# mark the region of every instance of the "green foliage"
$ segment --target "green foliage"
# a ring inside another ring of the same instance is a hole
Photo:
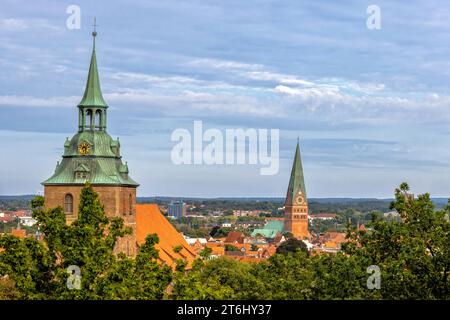
[[[306,244],[302,241],[295,238],[290,238],[284,242],[277,247],[276,253],[283,254],[285,255],[289,253],[294,253],[298,251],[299,250],[301,250],[307,253],[308,251]]]
[[[212,252],[212,248],[208,247],[206,247],[199,252],[199,256],[205,260],[208,260],[210,257]]]
[[[210,234],[212,238],[213,237],[216,238],[227,237],[229,232],[233,231],[233,229],[231,228],[226,228],[218,227],[213,229]]]
[[[174,247],[173,250],[175,253],[178,253],[184,248],[180,245],[178,245]]]
[[[66,224],[65,216],[60,207],[43,211],[43,198],[36,198],[32,204],[34,217],[37,221],[44,236],[44,242],[40,242],[32,238],[20,239],[10,235],[0,236],[0,247],[5,249],[0,254],[0,276],[7,276],[14,284],[18,298],[25,299],[161,299],[172,278],[171,268],[157,264],[158,253],[154,246],[159,241],[157,235],[149,235],[133,260],[121,254],[116,256],[113,251],[118,239],[130,233],[131,229],[124,227],[123,219],[119,217],[110,218],[106,217],[103,207],[92,187],[87,184],[81,191],[78,219],[70,225]],[[81,271],[81,290],[71,289],[67,286],[69,274],[67,270],[69,266],[77,266]]]
[[[204,262],[181,279],[176,279],[171,298],[176,299],[450,299],[449,289],[450,251],[449,253],[450,231],[448,217],[450,213],[450,203],[442,210],[436,211],[428,194],[421,195],[415,199],[407,196],[408,186],[403,184],[396,191],[396,197],[391,207],[401,213],[402,221],[385,221],[377,214],[373,214],[373,220],[367,231],[356,230],[351,224],[347,225],[348,242],[343,247],[343,251],[336,254],[322,254],[309,256],[304,250],[288,250],[282,254],[276,254],[269,259],[260,263],[250,264],[224,258]],[[369,277],[368,266],[379,266],[381,274],[381,289],[369,289],[367,285]]]
[[[260,282],[251,272],[252,264],[238,262],[228,258],[222,257],[220,258],[211,260],[207,263],[201,265],[184,276],[176,279],[171,297],[173,299],[189,299],[193,300],[202,299],[206,300],[215,299],[247,299],[249,292],[253,292],[252,296],[254,299],[258,297]]]
[[[337,254],[307,254],[303,242],[291,238],[279,247],[276,254],[269,259],[259,263],[245,263],[226,257],[210,260],[211,248],[205,248],[189,270],[184,260],[176,260],[174,273],[169,266],[158,263],[158,252],[155,246],[159,241],[157,235],[149,235],[135,258],[127,258],[122,254],[115,256],[112,251],[118,239],[129,233],[121,218],[107,219],[97,196],[90,186],[86,186],[82,193],[79,217],[72,225],[67,225],[61,208],[43,211],[43,199],[36,199],[33,205],[34,214],[44,235],[45,243],[39,242],[32,238],[21,239],[8,235],[0,237],[0,248],[4,249],[0,254],[0,299],[243,299],[450,299],[450,248],[450,223],[448,219],[450,212],[450,203],[441,210],[436,210],[428,193],[414,198],[408,195],[409,189],[407,184],[402,184],[395,192],[395,198],[390,207],[401,215],[400,221],[386,221],[377,214],[373,214],[366,230],[357,230],[351,222],[347,224],[347,242]],[[78,265],[81,270],[81,290],[69,290],[66,285],[68,275],[67,267],[71,265]],[[367,285],[370,274],[367,270],[369,266],[377,266],[381,270],[381,289],[369,289]],[[226,250],[238,250],[233,246],[227,245]]]
[[[6,277],[2,277],[4,278],[0,278],[0,300],[12,300],[19,299],[19,293],[16,288],[14,282],[10,279]]]
[[[450,240],[450,222],[444,218],[450,214],[450,204],[445,209],[436,211],[428,193],[414,198],[408,194],[409,186],[403,182],[395,192],[395,200],[390,207],[400,213],[402,221],[385,221],[376,216],[373,217],[373,221],[370,225],[372,232],[359,232],[355,230],[348,230],[351,243],[345,246],[345,252],[380,267],[382,273],[381,282],[381,295],[387,299],[450,299],[450,293],[450,250],[449,246]]]
[[[227,251],[239,251],[239,249],[235,246],[229,244],[225,244],[224,250]]]

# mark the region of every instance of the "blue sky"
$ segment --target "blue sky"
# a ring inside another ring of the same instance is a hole
[[[430,192],[432,196],[450,196],[450,5],[442,1],[302,1],[202,0],[92,2],[88,1],[0,1],[0,138],[2,149],[0,160],[0,194],[34,193],[42,189],[41,182],[51,175],[62,153],[65,137],[73,135],[77,128],[77,105],[83,93],[91,51],[91,26],[95,15],[98,23],[97,56],[103,93],[109,105],[108,130],[113,137],[120,136],[124,160],[128,161],[131,176],[141,184],[137,193],[141,196],[285,196],[297,136],[299,135],[307,189],[309,197],[392,197],[394,188],[404,181],[408,181],[414,193]],[[177,128],[192,129],[194,120],[202,120],[205,128],[255,128],[280,129],[280,169],[277,175],[261,176],[256,165],[224,166],[176,166],[170,161],[171,133]],[[373,3],[381,8],[381,30],[368,30],[366,8]],[[66,29],[67,7],[73,3],[81,8],[81,29]]]

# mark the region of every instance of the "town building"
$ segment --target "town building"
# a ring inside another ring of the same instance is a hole
[[[307,198],[300,152],[299,141],[297,141],[296,149],[288,188],[285,203],[285,210],[284,231],[290,233],[295,237],[302,240],[305,239],[309,239],[311,236],[308,230],[308,202]]]
[[[148,234],[156,233],[159,238],[159,243],[155,245],[159,252],[160,261],[174,267],[176,259],[183,259],[190,265],[196,256],[184,239],[163,216],[156,204],[136,204],[136,191],[139,184],[130,177],[128,165],[122,161],[121,146],[119,139],[114,139],[107,133],[107,117],[108,105],[102,95],[97,67],[96,52],[96,39],[97,33],[94,28],[93,37],[93,46],[86,86],[83,96],[78,105],[78,131],[72,138],[65,141],[62,161],[57,163],[54,174],[43,182],[46,209],[58,207],[62,207],[66,216],[66,220],[69,225],[78,218],[78,209],[81,190],[88,181],[97,193],[108,217],[120,217],[124,219],[124,226],[132,228],[132,234],[119,239],[114,253],[122,252],[129,256],[135,256],[139,246],[143,244]]]
[[[168,217],[170,217],[176,219],[181,220],[181,218],[186,216],[186,206],[184,202],[182,201],[172,201],[168,206]]]
[[[24,216],[22,217],[18,217],[20,224],[24,226],[30,227],[36,224],[38,222],[35,219],[30,216]]]
[[[79,203],[80,193],[86,182],[90,183],[98,194],[101,202],[104,206],[106,215],[110,217],[121,216],[124,220],[125,226],[133,228],[133,234],[119,239],[116,250],[133,256],[136,252],[136,240],[135,236],[136,222],[136,189],[140,185],[129,176],[128,164],[122,162],[119,139],[115,140],[107,133],[107,114],[108,106],[102,95],[97,67],[95,41],[97,33],[92,32],[93,40],[93,46],[89,70],[84,94],[78,105],[78,131],[71,139],[67,138],[64,144],[64,151],[61,162],[58,162],[53,175],[42,183],[44,187],[45,207],[49,208],[62,207],[66,215],[66,220],[69,224],[78,218],[77,210]]]
[[[138,204],[136,207],[136,239],[138,245],[142,245],[149,234],[157,234],[159,241],[154,247],[159,251],[159,262],[166,264],[173,268],[176,266],[176,260],[183,260],[187,262],[186,269],[190,269],[194,260],[197,256],[195,251],[189,245],[184,238],[163,215],[156,204]]]
[[[301,240],[310,239],[311,236],[308,230],[308,203],[307,198],[300,152],[299,141],[297,141],[296,150],[285,201],[284,210],[285,212],[284,219],[280,219],[268,221],[264,227],[255,229],[251,235],[255,237],[259,235],[268,238],[274,238],[279,233],[290,233],[295,237]]]
[[[268,220],[265,225],[264,228],[260,228],[254,229],[251,235],[253,237],[263,237],[269,239],[273,239],[278,235],[276,234],[283,233],[284,231],[284,221],[282,220]]]
[[[337,215],[332,213],[319,213],[317,214],[310,214],[308,218],[310,221],[319,220],[325,221],[329,220],[333,220],[336,219]]]

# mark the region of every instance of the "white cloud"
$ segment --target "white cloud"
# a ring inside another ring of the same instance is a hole
[[[6,106],[29,107],[72,107],[78,103],[81,98],[73,96],[67,97],[51,97],[45,98],[29,96],[6,95],[2,95],[0,98],[0,106]]]
[[[250,64],[239,62],[226,60],[212,59],[208,59],[195,59],[188,62],[187,65],[197,67],[212,68],[216,69],[249,70],[259,70],[264,69],[264,66],[259,64]]]
[[[11,18],[6,18],[1,20],[0,21],[0,30],[14,31],[18,31],[23,30],[28,28],[28,26],[25,22],[24,20]]]
[[[254,71],[250,72],[246,72],[241,74],[249,79],[255,80],[266,81],[272,81],[279,82],[285,84],[291,84],[298,85],[311,86],[315,83],[301,79],[300,79],[295,76],[272,72],[266,71]]]

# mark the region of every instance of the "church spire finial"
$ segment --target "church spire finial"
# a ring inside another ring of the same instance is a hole
[[[91,26],[93,26],[93,30],[92,34],[93,38],[93,50],[95,50],[95,38],[97,35],[96,28],[98,25],[96,23],[96,19],[94,16],[94,24]]]
[[[102,96],[100,85],[99,77],[97,67],[96,55],[95,46],[95,40],[97,35],[96,28],[98,26],[96,23],[96,19],[94,18],[93,30],[92,34],[93,38],[93,48],[92,52],[90,65],[89,70],[88,77],[84,94],[82,99],[78,106],[81,107],[108,107]]]

